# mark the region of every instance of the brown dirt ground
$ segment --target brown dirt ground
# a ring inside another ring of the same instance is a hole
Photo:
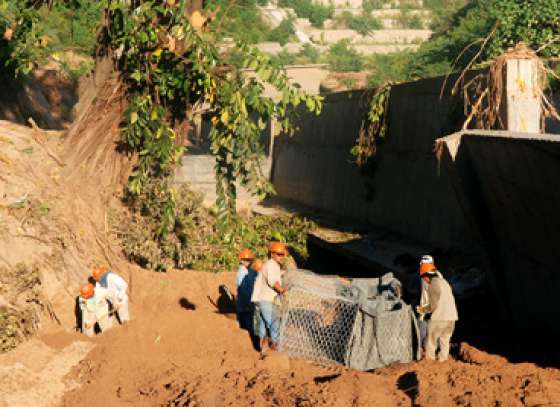
[[[174,271],[167,274],[158,274],[140,271],[133,273],[132,311],[134,319],[128,326],[118,326],[93,340],[96,346],[69,375],[83,385],[65,395],[64,405],[113,406],[127,405],[144,406],[160,405],[221,406],[253,405],[258,406],[453,406],[560,406],[560,372],[556,369],[543,369],[531,364],[510,364],[502,357],[490,355],[465,344],[459,346],[458,359],[444,363],[426,361],[393,366],[372,372],[359,372],[336,366],[320,366],[300,360],[291,360],[281,353],[261,360],[244,331],[238,329],[233,314],[220,314],[215,306],[219,284],[234,285],[234,273],[216,274]],[[68,345],[67,339],[62,336],[57,339]],[[51,345],[57,344],[51,336]]]

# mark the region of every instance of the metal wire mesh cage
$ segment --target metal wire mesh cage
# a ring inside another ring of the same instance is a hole
[[[340,297],[334,298],[314,292],[305,291],[298,288],[290,289],[284,301],[284,311],[281,326],[280,349],[295,357],[324,362],[333,362],[344,364],[346,358],[348,341],[351,334],[357,310],[358,304]]]
[[[398,296],[388,291],[393,284],[380,284],[380,282],[396,280],[390,274],[378,279],[365,279],[348,283],[335,278],[323,277],[307,271],[297,271],[288,273],[285,283],[289,288],[280,307],[281,322],[280,333],[280,349],[292,356],[325,363],[336,363],[364,370],[376,368],[397,362],[407,362],[413,360],[413,323],[414,317],[409,306],[403,303]]]

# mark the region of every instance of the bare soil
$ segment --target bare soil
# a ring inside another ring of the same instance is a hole
[[[86,405],[93,406],[146,405],[227,406],[249,405],[264,406],[412,406],[515,406],[560,405],[560,372],[556,369],[543,369],[529,363],[513,364],[501,357],[488,354],[464,343],[456,348],[456,360],[443,363],[425,361],[393,366],[372,372],[359,372],[336,366],[320,366],[301,360],[292,360],[280,353],[262,359],[254,349],[247,333],[238,328],[233,314],[223,313],[215,305],[228,309],[218,297],[218,286],[225,283],[233,291],[234,273],[215,274],[178,271],[162,274],[139,271],[133,273],[132,311],[134,320],[127,326],[118,326],[93,340],[95,347],[69,375],[83,384],[65,395],[64,406]]]

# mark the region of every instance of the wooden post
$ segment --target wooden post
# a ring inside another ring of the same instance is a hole
[[[532,59],[511,59],[506,61],[506,70],[505,105],[506,109],[504,110],[505,118],[504,123],[508,131],[512,131],[530,133],[540,133],[541,129],[541,113],[540,99],[538,89],[539,83],[537,61]]]

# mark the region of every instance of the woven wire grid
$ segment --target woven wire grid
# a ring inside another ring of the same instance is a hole
[[[282,319],[280,341],[280,349],[292,357],[298,357],[319,362],[344,364],[347,356],[349,339],[351,334],[358,307],[358,303],[339,297],[335,298],[312,291],[308,291],[293,287],[288,293],[284,301],[282,309]]]
[[[413,359],[412,346],[412,326],[410,312],[408,308],[381,314],[377,316],[375,327],[375,335],[377,339],[379,354],[384,365],[399,362],[408,362]]]

